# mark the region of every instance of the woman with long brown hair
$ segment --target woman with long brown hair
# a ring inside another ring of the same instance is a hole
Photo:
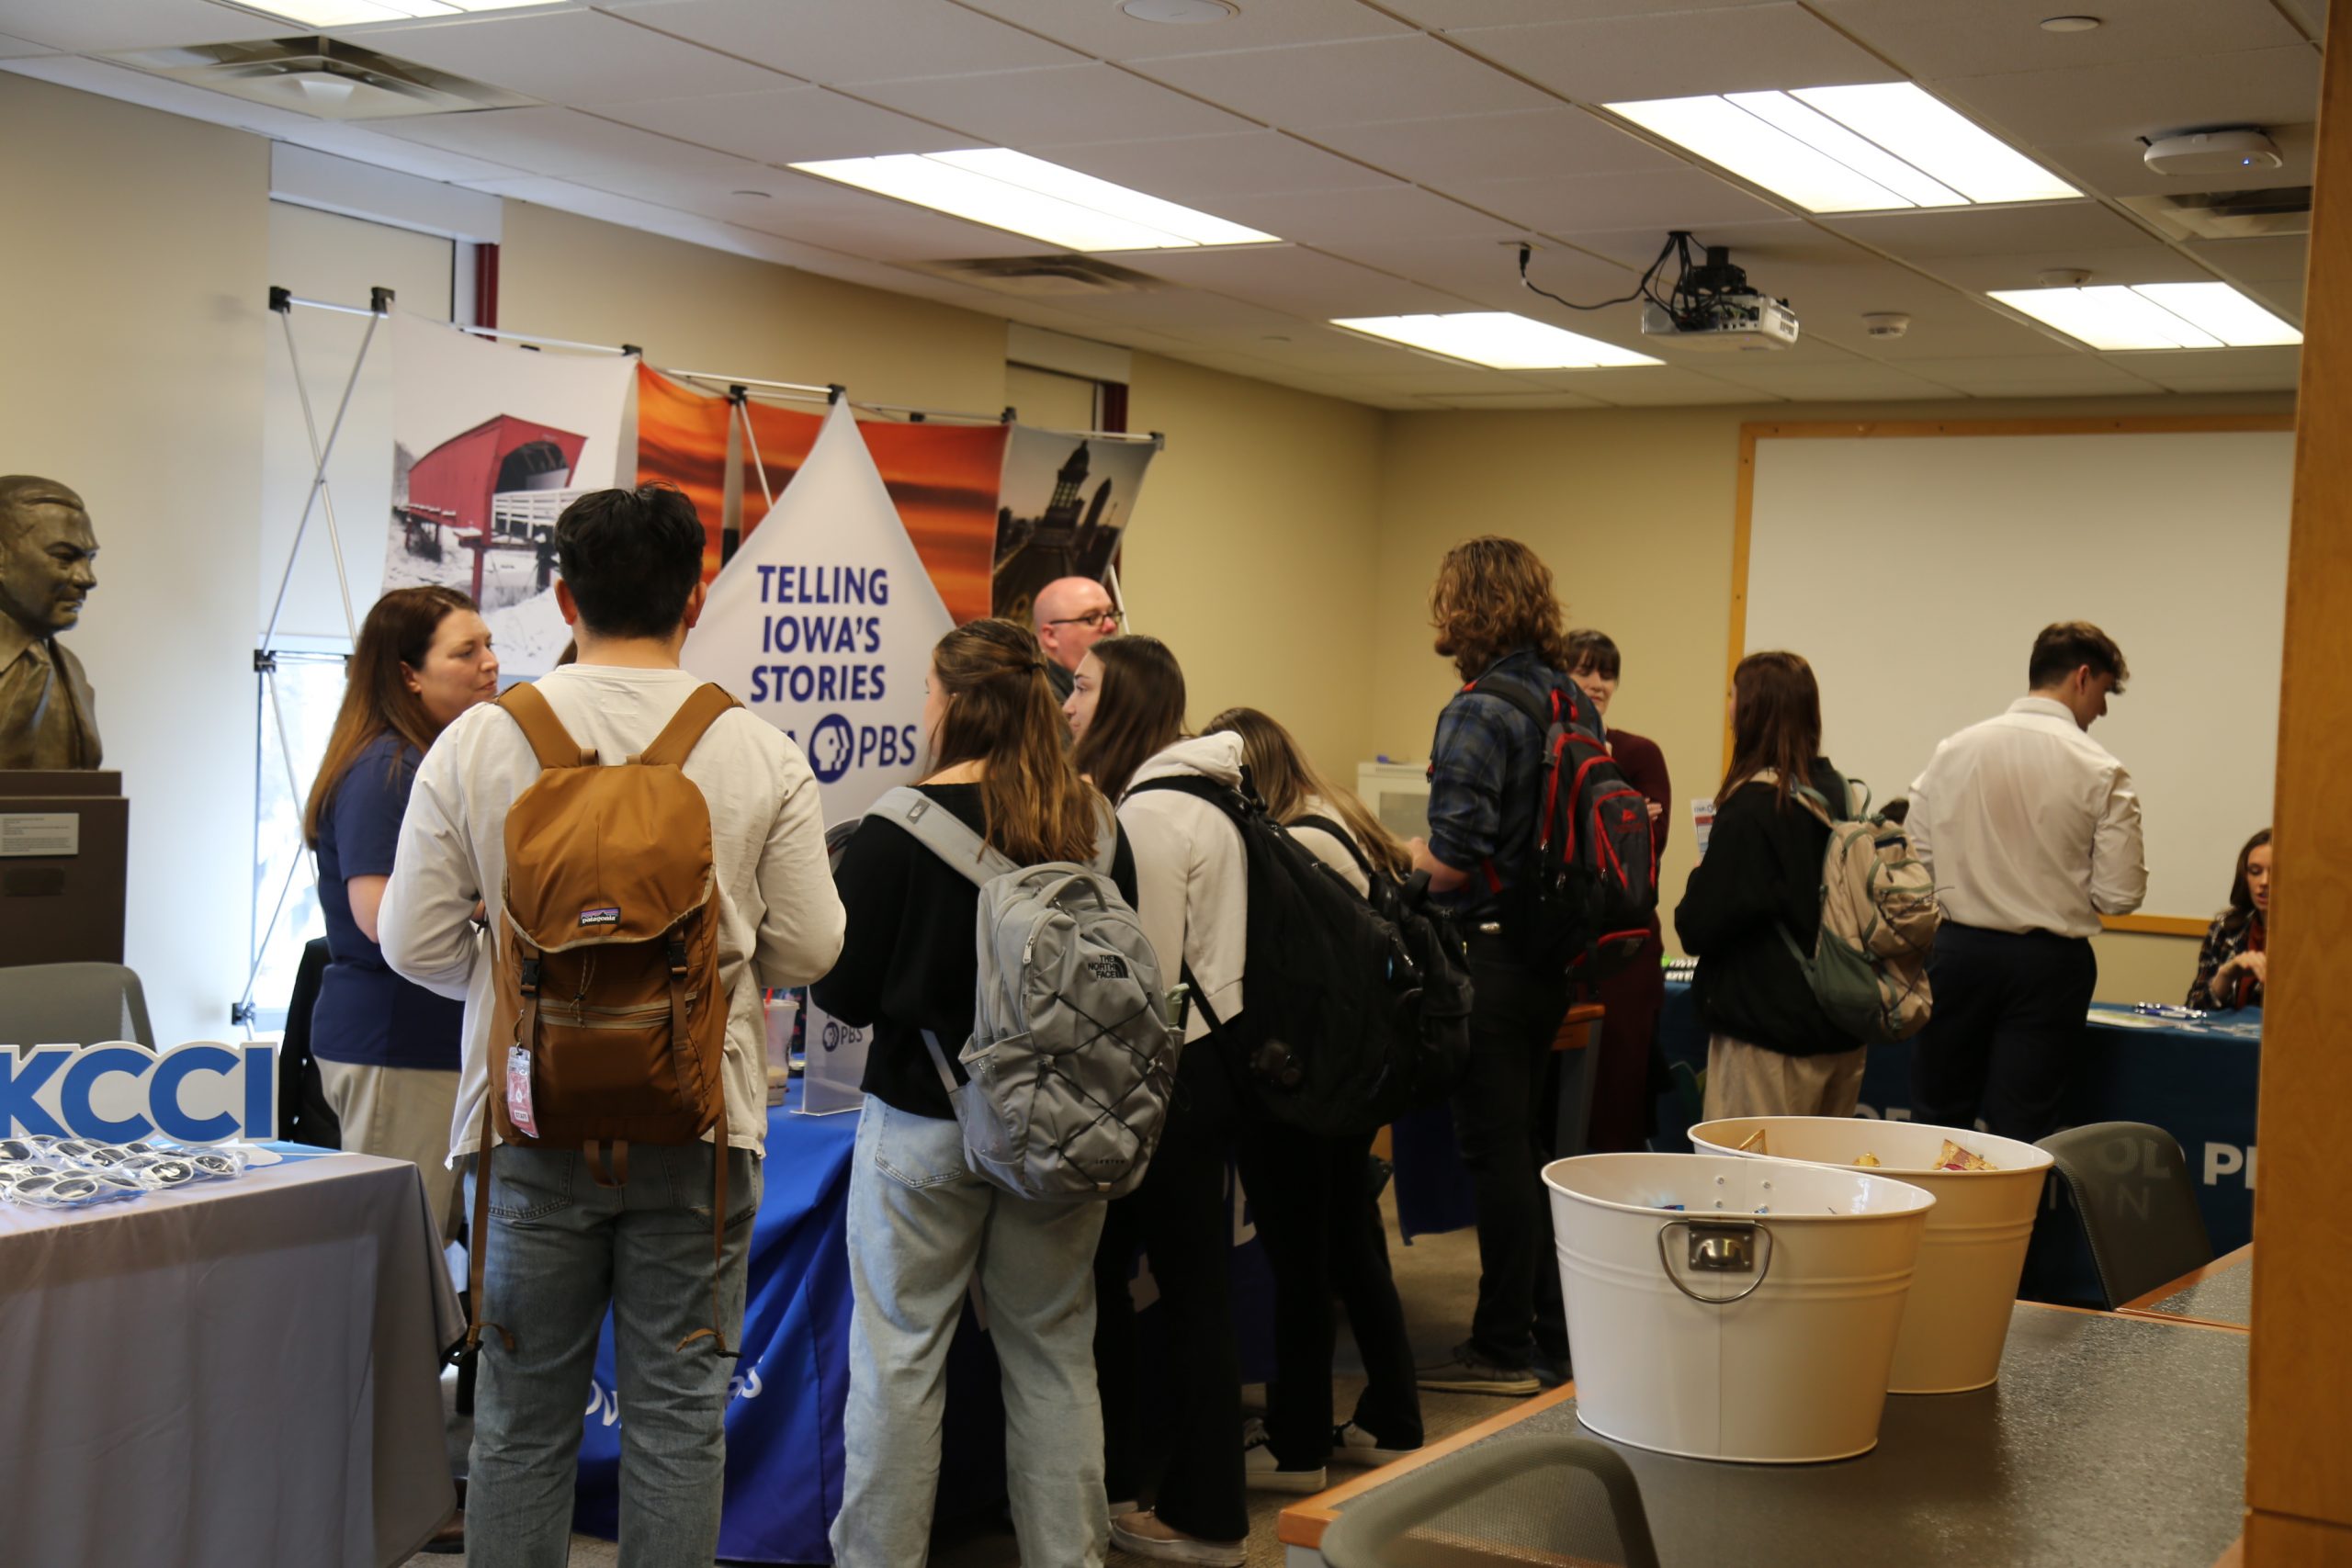
[[[1378,1466],[1421,1447],[1424,1435],[1412,1348],[1390,1266],[1370,1167],[1373,1134],[1324,1138],[1274,1122],[1246,1095],[1238,1103],[1236,1154],[1275,1281],[1274,1369],[1263,1426],[1254,1424],[1244,1442],[1245,1479],[1256,1490],[1304,1493],[1323,1491],[1329,1463]],[[1410,855],[1354,795],[1328,784],[1286,728],[1259,709],[1236,706],[1211,718],[1205,733],[1239,735],[1251,781],[1272,818],[1361,895],[1369,896],[1373,874],[1399,881],[1410,875]],[[1336,1425],[1331,1374],[1335,1328],[1328,1306],[1335,1292],[1345,1307],[1367,1381],[1348,1422]]]
[[[1840,818],[1850,810],[1846,781],[1822,754],[1819,691],[1810,665],[1794,652],[1772,651],[1747,655],[1735,670],[1732,703],[1733,755],[1715,799],[1715,818],[1705,856],[1694,869],[1674,919],[1684,951],[1699,959],[1695,986],[1700,1009],[1711,1030],[1704,1116],[1851,1115],[1858,1100],[1866,1047],[1829,1021],[1815,997],[1797,954],[1812,952],[1819,932],[1822,866],[1831,830],[1811,807]]]
[[[1101,1411],[1092,1367],[1095,1305],[1092,1265],[1107,1204],[1020,1199],[976,1176],[966,1163],[961,1132],[924,1036],[960,1043],[974,1028],[978,887],[888,816],[867,816],[847,843],[835,875],[848,919],[841,957],[810,996],[829,1014],[872,1032],[848,1208],[849,1252],[854,1299],[843,1501],[831,1535],[840,1568],[899,1568],[926,1559],[935,1495],[946,1359],[967,1291],[977,1274],[1001,1368],[1012,1507],[1023,1561],[1086,1568],[1102,1563],[1107,1532]],[[953,629],[933,649],[922,723],[933,771],[917,788],[1016,864],[1095,861],[1102,834],[1116,834],[1111,877],[1130,904],[1136,898],[1136,858],[1102,797],[1072,767],[1043,650],[1030,629],[990,618]]]
[[[2273,857],[2269,827],[2254,834],[2241,850],[2233,875],[2228,907],[2213,919],[2201,945],[2198,969],[2186,1004],[2194,1010],[2224,1010],[2262,1006],[2267,978],[2267,933]]]
[[[369,609],[347,665],[345,693],[303,813],[304,838],[318,855],[318,890],[331,953],[312,1016],[311,1040],[327,1100],[342,1122],[344,1149],[413,1161],[423,1175],[433,1215],[449,1235],[457,1179],[447,1163],[460,1068],[462,1005],[404,979],[388,967],[378,940],[378,917],[416,769],[440,732],[468,708],[496,696],[499,664],[486,626],[469,596],[447,587],[392,589]]]
[[[1175,1096],[1152,1164],[1138,1189],[1111,1204],[1097,1258],[1097,1361],[1104,1419],[1106,1483],[1114,1500],[1112,1539],[1125,1552],[1148,1560],[1233,1566],[1244,1562],[1249,1525],[1240,1448],[1239,1371],[1227,1283],[1231,1229],[1224,1189],[1232,1149],[1234,1095],[1220,1046],[1208,1036],[1241,1015],[1247,933],[1246,864],[1239,831],[1215,804],[1177,789],[1141,788],[1156,780],[1203,778],[1231,788],[1241,783],[1242,742],[1233,734],[1186,738],[1184,675],[1171,651],[1156,638],[1128,635],[1096,642],[1081,663],[1067,711],[1077,743],[1076,765],[1114,799],[1136,850],[1138,915],[1168,976],[1181,975],[1194,997]],[[1151,1509],[1137,1508],[1144,1450],[1138,1391],[1140,1369],[1129,1291],[1139,1252],[1148,1252],[1160,1297],[1166,1380],[1153,1410],[1170,1455]]]

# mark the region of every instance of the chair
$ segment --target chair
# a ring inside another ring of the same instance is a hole
[[[139,976],[126,965],[102,963],[61,963],[0,968],[0,1043],[26,1046],[58,1043],[81,1045],[126,1040],[153,1051],[155,1044]]]
[[[1536,1562],[1658,1568],[1637,1483],[1623,1459],[1605,1443],[1576,1436],[1546,1435],[1491,1440],[1427,1465],[1345,1505],[1337,1521],[1325,1532],[1319,1549],[1330,1568],[1490,1568]]]
[[[2049,1152],[2082,1220],[2107,1309],[2111,1310],[2211,1261],[2214,1255],[2198,1201],[2197,1188],[2178,1142],[2165,1130],[2148,1124],[2116,1122],[2075,1127],[2039,1141],[2038,1146]]]
[[[325,938],[315,938],[307,943],[298,969],[278,1054],[278,1099],[277,1136],[280,1140],[333,1149],[341,1147],[341,1123],[325,1098],[321,1071],[310,1045],[312,1013],[331,956]]]

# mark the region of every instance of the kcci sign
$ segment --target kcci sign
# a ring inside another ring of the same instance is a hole
[[[30,1049],[0,1047],[0,1136],[52,1135],[115,1144],[159,1135],[184,1145],[276,1137],[276,1045],[190,1043],[157,1054],[134,1044],[118,1042],[88,1045],[40,1045]]]

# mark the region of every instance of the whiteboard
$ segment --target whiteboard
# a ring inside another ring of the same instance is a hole
[[[2053,620],[2088,619],[2117,640],[2132,671],[2126,692],[2090,732],[2131,771],[2143,802],[2151,883],[2142,914],[2204,920],[2224,903],[2238,849],[2272,812],[2294,435],[2289,431],[1775,437],[1760,430],[1754,444],[1744,651],[1787,648],[1812,662],[1822,689],[1825,752],[1882,801],[1905,793],[1940,739],[2024,695],[2032,639]]]

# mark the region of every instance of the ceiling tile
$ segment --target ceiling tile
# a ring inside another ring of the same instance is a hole
[[[1391,10],[1422,26],[1441,30],[1718,9],[1776,2],[1772,0],[1382,0]]]
[[[1530,372],[1530,378],[1570,391],[1583,393],[1616,406],[1655,406],[1753,403],[1775,400],[1770,395],[1677,365],[1581,371]]]
[[[2211,281],[2212,274],[2194,258],[2168,247],[2156,245],[2120,249],[2051,247],[2026,252],[1940,258],[1919,263],[1926,269],[1957,288],[1979,293],[1997,288],[2029,288],[2041,286],[2041,274],[2056,269],[2088,271],[2093,284],[2125,284]]]
[[[1427,400],[1440,406],[1463,411],[1490,410],[1513,412],[1592,409],[1609,406],[1596,398],[1558,390],[1545,391],[1476,391],[1430,397]]]
[[[1682,160],[1579,108],[1557,107],[1536,110],[1383,122],[1317,129],[1315,141],[1410,180],[1445,189],[1457,185],[1557,177],[1565,168],[1584,175],[1670,170],[1682,165]]]
[[[1792,400],[1883,400],[1950,398],[1954,389],[1892,367],[1854,361],[1840,365],[1768,364],[1773,355],[1743,356],[1737,365],[1727,365],[1717,373],[1725,380],[1771,392]]]
[[[2324,39],[2326,14],[2326,0],[2284,0],[2285,6],[2308,38],[2316,42]]]
[[[2214,241],[2192,241],[2185,243],[2188,250],[2233,279],[2247,283],[2301,282],[2306,275],[2308,257],[2307,236],[2286,236]]]
[[[1125,61],[1207,51],[1231,51],[1397,34],[1408,31],[1404,25],[1355,0],[1279,0],[1242,5],[1238,14],[1207,25],[1166,25],[1145,22],[1125,15],[1113,0],[967,0],[973,8],[1039,32],[1105,60]]]
[[[964,220],[811,176],[766,170],[766,178],[751,186],[772,193],[765,200],[738,197],[730,191],[707,188],[672,197],[675,204],[764,231],[883,261],[928,261],[1046,254],[1057,248],[1037,239]]]
[[[1217,210],[1216,203],[1232,197],[1374,188],[1397,183],[1385,175],[1277,131],[1253,131],[1247,134],[1179,138],[1162,141],[1031,146],[1025,150],[1054,162],[1169,199]]]
[[[1893,266],[1855,266],[1849,276],[1828,271],[1776,267],[1758,274],[1797,310],[1804,337],[1832,344],[1867,357],[1893,363],[1945,358],[2070,355],[2073,348],[1993,309],[1978,298]],[[1871,337],[1865,313],[1897,312],[1912,318],[1902,337]]]
[[[950,150],[973,145],[978,139],[948,130],[814,86],[792,86],[762,93],[700,96],[614,106],[607,117],[650,130],[772,164]]]
[[[1408,371],[1426,362],[1423,357],[1399,346],[1384,344],[1317,322],[1301,321],[1275,333],[1223,333],[1207,330],[1188,330],[1182,335],[1193,345],[1271,362],[1275,360],[1295,370],[1330,376],[1364,376]]]
[[[1851,216],[1823,216],[1819,221],[1866,244],[1907,260],[2011,254],[2049,249],[2123,249],[2159,246],[2162,243],[2129,220],[2094,202],[2064,202],[2006,208],[1962,208]]]
[[[1466,302],[1439,290],[1298,246],[1172,252],[1128,258],[1139,268],[1180,283],[1318,321],[1340,316],[1411,313],[1464,309]]]
[[[953,76],[935,76],[864,83],[857,89],[860,97],[981,137],[993,144],[1033,150],[1036,145],[1096,140],[1110,130],[1121,140],[1197,137],[1252,130],[1250,122],[1108,64],[1093,63]]]
[[[1320,328],[1320,322],[1196,288],[1179,288],[1154,291],[1071,297],[1057,303],[1073,314],[1127,323],[1190,340],[1206,333],[1226,336],[1235,333],[1266,336],[1294,335]]]
[[[1906,367],[1967,395],[1978,397],[2053,397],[2148,393],[2159,390],[2152,382],[2093,355],[2078,354],[2062,357],[1979,358],[1920,361]]]
[[[6,35],[0,35],[0,58],[22,58],[55,52],[51,46]]]
[[[1218,215],[1295,242],[1344,249],[1349,243],[1402,234],[1434,237],[1494,234],[1499,228],[1495,218],[1416,186],[1398,185],[1366,189],[1227,198],[1220,206]]]
[[[278,139],[371,164],[451,184],[516,177],[525,174],[524,169],[466,154],[389,136],[363,125],[322,121],[272,131]]]
[[[2035,149],[2037,160],[2080,188],[2112,197],[2308,186],[2312,182],[2316,126],[2312,124],[2273,124],[2266,127],[2283,158],[2282,167],[2273,170],[2233,170],[2226,173],[2183,176],[2164,175],[2149,168],[2144,162],[2145,147],[2136,136],[2110,138],[2096,141],[2041,144]]]
[[[2299,278],[2269,283],[2249,283],[2245,290],[2262,303],[2281,314],[2285,319],[2301,325],[2303,320],[2305,288],[2304,280]]]
[[[1487,392],[1534,392],[1547,389],[1536,388],[1521,374],[1477,367],[1424,355],[1417,367],[1404,371],[1332,378],[1341,384],[1417,396]]]
[[[659,204],[594,188],[571,181],[542,176],[479,183],[473,187],[501,196],[673,238],[728,252],[812,270],[830,271],[813,252],[777,237],[762,234]]]
[[[383,53],[548,100],[590,107],[707,94],[749,93],[785,85],[779,73],[596,11],[565,11],[514,17],[369,28],[352,37]]]
[[[1785,216],[1756,222],[1712,224],[1694,233],[1694,243],[1729,247],[1734,261],[1752,270],[1780,265],[1843,265],[1860,261],[1876,261],[1850,241],[1804,220]],[[1577,233],[1575,245],[1636,269],[1647,268],[1668,235],[1660,229],[1642,229]],[[1758,286],[1768,292],[1779,292],[1767,278],[1758,277]]]
[[[854,6],[818,0],[617,0],[605,7],[637,22],[820,83],[986,72],[1084,62],[1083,54],[945,0],[857,0]]]
[[[1900,73],[1795,4],[1763,4],[1712,11],[1633,16],[1448,31],[1448,39],[1580,103],[1598,104],[1713,93],[1889,81]],[[1694,34],[1703,34],[1703,47],[1695,47]]]
[[[1608,175],[1579,175],[1542,179],[1460,184],[1448,192],[1462,201],[1544,233],[1570,235],[1647,228],[1657,231],[1651,254],[1670,230],[1694,230],[1786,217],[1787,211],[1702,169],[1683,165],[1660,171]]]
[[[2259,348],[2138,353],[2115,357],[2127,360],[2129,370],[2174,390],[2293,390],[2297,386],[2301,353],[2297,347]]]
[[[0,0],[0,32],[65,51],[108,52],[264,39],[288,30],[287,25],[203,0]]]
[[[1156,59],[1136,67],[1154,78],[1270,124],[1305,131],[1327,126],[1556,107],[1548,96],[1429,37],[1418,35]]]
[[[1531,311],[1548,308],[1520,283],[1515,230],[1498,230],[1490,233],[1440,237],[1390,237],[1332,247],[1348,259],[1454,294],[1488,308]],[[1531,275],[1540,287],[1571,299],[1591,301],[1613,299],[1630,292],[1638,271],[1555,244],[1541,247],[1531,260]]]
[[[760,164],[565,108],[542,107],[370,122],[385,135],[434,146],[557,178],[575,178],[610,190],[650,186],[649,199],[659,199],[662,181],[687,180],[724,189],[774,177],[774,172]]]
[[[1914,76],[1927,79],[2179,59],[2303,43],[2302,35],[2266,0],[2141,0],[2098,8],[2102,25],[2090,32],[2046,33],[2037,25],[2053,11],[2048,0],[1815,0],[1821,15]]]
[[[2316,121],[2320,54],[2306,44],[2288,48],[2185,56],[2156,62],[1941,79],[1932,83],[1936,93],[2001,135],[2045,145],[2104,141],[2123,146],[2137,137],[2209,126],[2296,124]]]

